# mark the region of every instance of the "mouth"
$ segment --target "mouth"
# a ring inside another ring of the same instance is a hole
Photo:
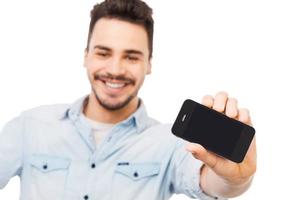
[[[117,93],[123,91],[126,87],[132,83],[132,82],[125,80],[118,80],[110,79],[100,78],[96,78],[96,81],[98,81],[105,85],[106,90],[110,93]]]
[[[128,84],[124,83],[117,83],[105,81],[103,81],[105,85],[109,88],[114,89],[119,89],[123,88]]]
[[[107,93],[111,95],[118,95],[122,93],[127,87],[128,86],[132,84],[133,86],[135,82],[135,81],[127,77],[123,76],[115,76],[109,75],[103,76],[105,75],[100,75],[96,74],[95,77],[94,76],[96,82],[101,83],[100,85],[102,85]]]

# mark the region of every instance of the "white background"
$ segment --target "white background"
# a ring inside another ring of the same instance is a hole
[[[166,0],[148,0],[149,5],[154,8],[155,30],[153,72],[147,79],[139,95],[144,99],[149,115],[164,122],[173,122],[184,99],[189,98],[200,100],[204,94],[214,94],[218,91],[225,90],[232,96],[237,98],[241,107],[246,107],[250,110],[257,133],[258,157],[258,170],[252,186],[243,196],[236,198],[241,200],[266,199],[298,199],[300,171],[299,152],[299,129],[300,97],[299,93],[300,41],[300,6],[298,2],[289,0],[215,1],[186,0],[182,1]],[[83,54],[86,43],[89,19],[89,11],[96,1],[92,0],[79,1],[67,0],[62,1],[30,0],[0,1],[0,129],[9,120],[24,110],[44,104],[63,103],[70,103],[89,92],[89,84],[83,64]],[[13,178],[4,190],[0,190],[0,199],[19,199],[19,178]],[[171,199],[184,200],[185,196],[175,196]]]

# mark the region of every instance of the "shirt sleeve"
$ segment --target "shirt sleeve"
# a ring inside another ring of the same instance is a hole
[[[177,144],[173,155],[171,161],[171,169],[172,176],[171,180],[172,183],[171,188],[174,193],[180,194],[184,194],[191,198],[195,199],[208,200],[214,200],[216,199],[221,200],[221,198],[213,197],[206,195],[202,190],[199,183],[200,179],[200,170],[203,164],[201,161],[193,157],[193,155],[185,149],[187,141],[178,138]]]
[[[0,133],[0,189],[3,189],[6,185],[12,176],[20,175],[22,166],[22,158],[23,150],[22,152],[23,147],[22,142],[23,138],[22,129],[22,121],[20,117],[12,120],[5,125],[3,129]]]

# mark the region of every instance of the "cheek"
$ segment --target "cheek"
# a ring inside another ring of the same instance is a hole
[[[87,74],[90,81],[94,80],[93,79],[93,73],[90,72],[88,68],[87,69]]]
[[[139,83],[143,82],[144,79],[146,74],[144,70],[139,70],[132,72],[132,73],[135,78],[137,82],[137,83],[141,84]]]
[[[101,70],[105,68],[105,63],[99,61],[95,59],[91,59],[87,60],[85,65],[88,73],[90,75],[96,74],[95,73],[100,71]]]

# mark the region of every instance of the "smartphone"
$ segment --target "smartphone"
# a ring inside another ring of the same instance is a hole
[[[174,135],[190,142],[197,143],[201,145],[208,150],[220,156],[237,163],[242,162],[250,145],[255,133],[255,129],[252,127],[237,120],[231,118],[223,114],[189,99],[185,100],[173,125],[171,130]]]

